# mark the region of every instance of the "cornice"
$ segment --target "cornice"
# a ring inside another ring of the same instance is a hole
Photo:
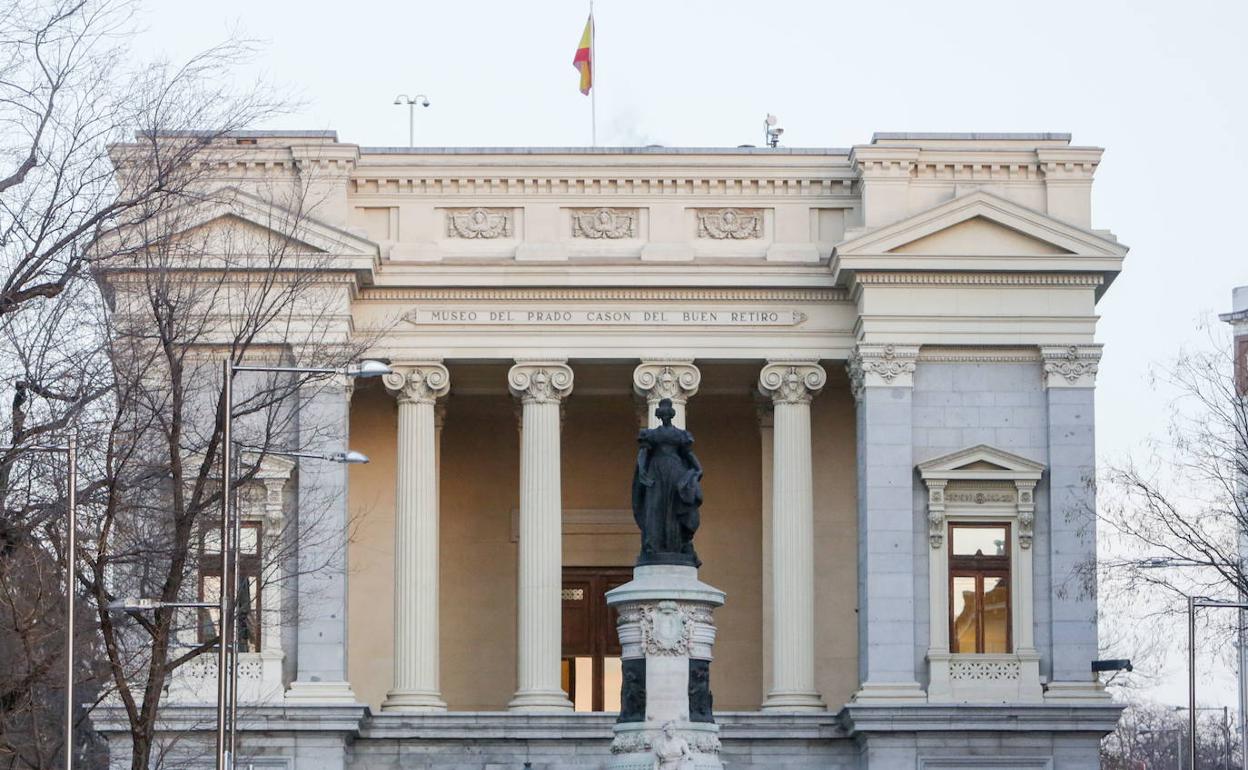
[[[986,347],[922,346],[917,356],[917,362],[944,363],[1037,363],[1043,360],[1038,347]]]
[[[849,300],[848,292],[841,289],[808,289],[656,288],[462,288],[366,287],[359,292],[358,299],[377,301],[438,300],[458,301],[527,300],[586,300],[743,301],[845,302]]]
[[[445,197],[451,196],[488,197],[618,197],[641,196],[713,198],[774,197],[787,199],[819,197],[845,199],[854,197],[853,177],[849,175],[813,175],[765,176],[761,174],[718,175],[686,172],[678,175],[659,174],[642,176],[623,175],[619,173],[590,173],[553,176],[518,176],[491,174],[488,169],[466,173],[435,175],[384,173],[355,173],[348,182],[348,193],[354,196],[389,195]]]
[[[1014,273],[992,272],[919,272],[915,271],[895,272],[862,271],[855,273],[855,282],[859,284],[880,285],[1022,285],[1045,286],[1077,286],[1098,287],[1104,283],[1104,276],[1099,273]]]

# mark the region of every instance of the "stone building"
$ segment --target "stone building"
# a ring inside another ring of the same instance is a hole
[[[1096,303],[1120,270],[1127,248],[1092,222],[1091,187],[1102,149],[1072,145],[1068,134],[880,134],[850,149],[560,148],[359,148],[328,132],[237,133],[213,155],[212,179],[238,192],[199,226],[230,220],[263,230],[269,181],[302,179],[317,203],[293,236],[308,250],[332,255],[330,308],[344,341],[361,329],[383,330],[370,352],[393,362],[394,374],[309,401],[301,426],[334,429],[373,463],[328,471],[275,462],[261,480],[268,493],[243,513],[260,528],[294,516],[310,488],[327,494],[337,535],[300,548],[299,564],[321,564],[296,593],[258,599],[262,619],[297,601],[297,628],[268,632],[243,661],[241,764],[256,768],[359,770],[418,767],[597,767],[607,755],[619,686],[618,641],[601,593],[626,580],[639,547],[628,501],[637,434],[660,397],[672,397],[705,465],[701,578],[725,591],[711,679],[726,765],[745,768],[1086,768],[1098,765],[1098,744],[1119,713],[1089,669],[1097,653],[1096,600],[1079,575],[1095,559],[1093,402],[1100,347],[1095,341]],[[170,684],[163,727],[209,737],[215,663],[205,659]],[[119,743],[122,725],[101,709],[96,720]]]

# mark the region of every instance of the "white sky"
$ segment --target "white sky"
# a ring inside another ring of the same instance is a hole
[[[1248,214],[1243,186],[1248,177],[1248,107],[1246,101],[1248,3],[1199,0],[1048,0],[1044,3],[899,0],[864,2],[598,0],[596,6],[599,143],[691,146],[761,144],[761,120],[768,111],[779,115],[786,146],[847,146],[868,142],[873,131],[1068,131],[1076,143],[1108,148],[1094,187],[1094,227],[1112,229],[1132,250],[1124,271],[1100,305],[1099,339],[1107,345],[1098,382],[1098,436],[1101,459],[1116,459],[1165,427],[1166,397],[1148,390],[1147,368],[1204,339],[1195,324],[1229,307],[1231,286],[1248,283],[1248,256],[1235,233]],[[370,146],[407,144],[407,110],[391,104],[397,92],[426,93],[433,106],[418,111],[416,141],[422,145],[588,145],[589,99],[579,94],[571,60],[588,12],[587,0],[467,1],[215,0],[209,3],[149,0],[137,55],[180,59],[235,34],[261,41],[261,51],[247,77],[264,76],[301,106],[269,128],[336,128],[342,140]],[[1211,705],[1234,704],[1230,670],[1202,674]],[[1153,694],[1176,703],[1185,700],[1184,674],[1178,669]],[[1182,640],[1179,620],[1163,633]]]

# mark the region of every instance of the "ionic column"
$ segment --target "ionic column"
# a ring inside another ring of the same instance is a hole
[[[398,367],[384,378],[384,385],[398,399],[398,426],[396,467],[395,528],[394,682],[381,708],[388,711],[426,712],[447,710],[439,689],[439,512],[437,446],[435,427],[435,408],[437,400],[449,391],[449,374],[442,364],[434,362]]]
[[[770,362],[760,372],[759,390],[774,401],[771,544],[772,650],[772,686],[761,708],[772,711],[822,711],[827,709],[815,687],[814,646],[814,571],[812,455],[810,402],[826,382],[826,372],[814,361]]]
[[[647,427],[654,428],[660,424],[654,413],[663,397],[671,399],[675,414],[672,424],[684,430],[686,424],[686,401],[697,392],[701,377],[700,372],[691,360],[654,360],[642,362],[634,371],[633,382],[635,392],[647,401]]]
[[[508,708],[514,711],[572,710],[573,706],[561,688],[560,666],[561,654],[562,520],[560,460],[560,402],[572,391],[573,371],[563,362],[517,360],[507,376],[510,389],[522,402],[519,527],[517,691]]]

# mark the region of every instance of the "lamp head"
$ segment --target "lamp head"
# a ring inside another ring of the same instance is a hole
[[[365,455],[357,451],[351,450],[334,453],[329,457],[332,461],[344,464],[366,464],[370,462],[369,458]]]
[[[391,367],[386,363],[382,361],[374,359],[366,359],[346,366],[345,373],[349,376],[359,378],[375,377],[385,375],[391,373]]]

